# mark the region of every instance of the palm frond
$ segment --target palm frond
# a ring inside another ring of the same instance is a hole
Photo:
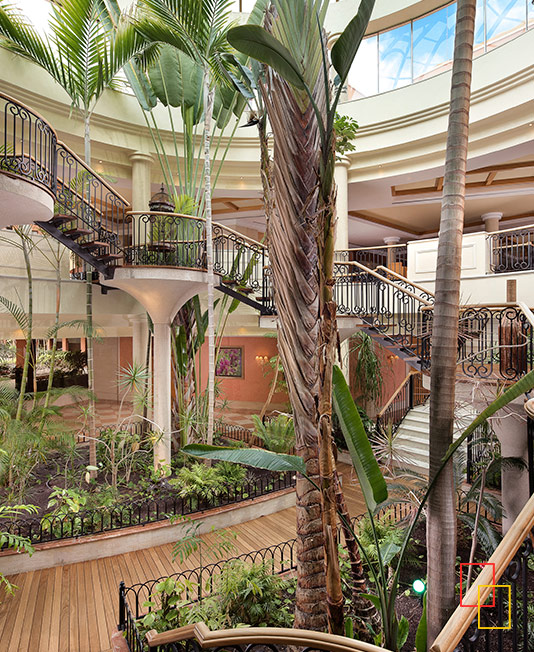
[[[22,307],[16,304],[10,300],[5,297],[0,295],[0,302],[9,313],[14,318],[18,325],[21,330],[26,333],[29,326],[29,319],[27,314]]]

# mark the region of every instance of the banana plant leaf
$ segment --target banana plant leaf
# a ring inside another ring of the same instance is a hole
[[[339,420],[344,437],[369,511],[373,512],[378,504],[386,500],[388,496],[387,486],[373,452],[358,411],[342,372],[338,366],[334,366],[333,375],[333,405]]]
[[[300,457],[292,455],[282,454],[275,453],[261,449],[238,449],[200,444],[190,444],[185,446],[181,450],[183,452],[196,457],[226,461],[247,465],[252,467],[281,472],[291,471],[305,474],[306,470],[304,462]]]

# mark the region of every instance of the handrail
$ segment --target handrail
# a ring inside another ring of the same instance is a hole
[[[146,211],[127,211],[126,214],[127,216],[140,215],[151,215],[163,217],[180,217],[206,222],[206,218],[201,217],[197,216],[171,212],[153,211],[148,210]]]
[[[498,235],[502,233],[509,233],[515,231],[521,231],[530,229],[534,230],[534,224],[530,224],[525,226],[517,227],[513,227],[508,229],[504,229],[496,231],[488,232],[477,232],[480,233],[485,233],[486,236]],[[477,233],[476,231],[472,234]],[[467,235],[472,235],[470,234],[464,234]]]
[[[400,393],[406,384],[412,376],[417,375],[422,372],[413,369],[412,368],[402,381],[397,388],[394,393],[387,402],[377,414],[377,418],[380,418],[390,406],[396,398]]]
[[[429,295],[430,296],[435,297],[435,293],[427,289],[408,279],[404,276],[384,266],[380,265],[374,269],[378,269],[383,270],[400,280],[408,283],[417,289]]]
[[[405,243],[399,243],[397,244],[385,245],[380,245],[368,247],[361,247],[344,249],[339,251],[345,251],[349,252],[356,251],[363,251],[383,249],[394,248],[405,247],[408,245]]]
[[[465,595],[464,602],[475,606],[458,606],[431,646],[430,652],[453,652],[468,629],[478,609],[478,603],[483,604],[492,590],[493,580],[493,569],[491,565],[495,563],[495,583],[498,583],[504,572],[525,540],[534,528],[534,494],[528,501],[475,581]]]
[[[47,120],[39,113],[33,109],[29,107],[20,101],[0,91],[0,97],[22,108],[35,116],[46,124],[54,134],[57,140],[57,133],[48,120]]]
[[[130,206],[130,203],[119,193],[104,179],[96,172],[84,161],[63,142],[61,141],[57,141],[57,146],[63,147],[69,154],[73,156],[75,160],[77,160],[79,164],[85,168],[105,187],[124,203],[125,207]]]
[[[416,294],[404,288],[402,288],[383,276],[375,272],[369,268],[355,261],[341,261],[343,262],[336,261],[334,265],[351,265],[357,267],[366,273],[371,275],[394,288],[395,290],[400,291],[422,303],[425,307],[433,309],[434,307],[432,303],[420,297]]]
[[[229,646],[253,644],[297,646],[334,652],[345,652],[349,651],[364,652],[391,652],[385,648],[378,647],[372,644],[341,636],[308,630],[287,628],[259,627],[242,628],[219,630],[212,630],[203,622],[194,624],[172,630],[159,634],[154,630],[148,631],[146,638],[149,648],[170,644],[184,640],[196,639],[202,648],[222,648]]]

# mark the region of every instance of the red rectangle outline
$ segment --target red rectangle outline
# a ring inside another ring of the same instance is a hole
[[[489,565],[493,567],[492,580],[493,578],[492,584],[495,585],[495,563],[486,562],[482,563],[460,563],[460,606],[465,607],[478,607],[478,604],[470,605],[462,603],[462,566],[470,566],[468,565],[477,566],[484,566]],[[495,607],[495,589],[493,589],[493,605],[480,605],[481,608],[486,607]]]

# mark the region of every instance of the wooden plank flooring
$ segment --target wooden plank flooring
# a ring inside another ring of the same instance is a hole
[[[97,560],[20,574],[9,578],[19,587],[13,597],[0,598],[0,652],[110,652],[110,635],[117,623],[118,587],[121,580],[129,585],[198,566],[198,554],[191,555],[183,564],[173,563],[171,557],[172,543]],[[295,510],[291,508],[231,528],[238,535],[235,543],[239,554],[266,547],[295,538]],[[345,465],[340,465],[343,475],[343,485],[352,516],[364,512],[364,505],[359,488],[352,479],[351,469]],[[213,539],[213,532],[202,536],[207,540]]]

